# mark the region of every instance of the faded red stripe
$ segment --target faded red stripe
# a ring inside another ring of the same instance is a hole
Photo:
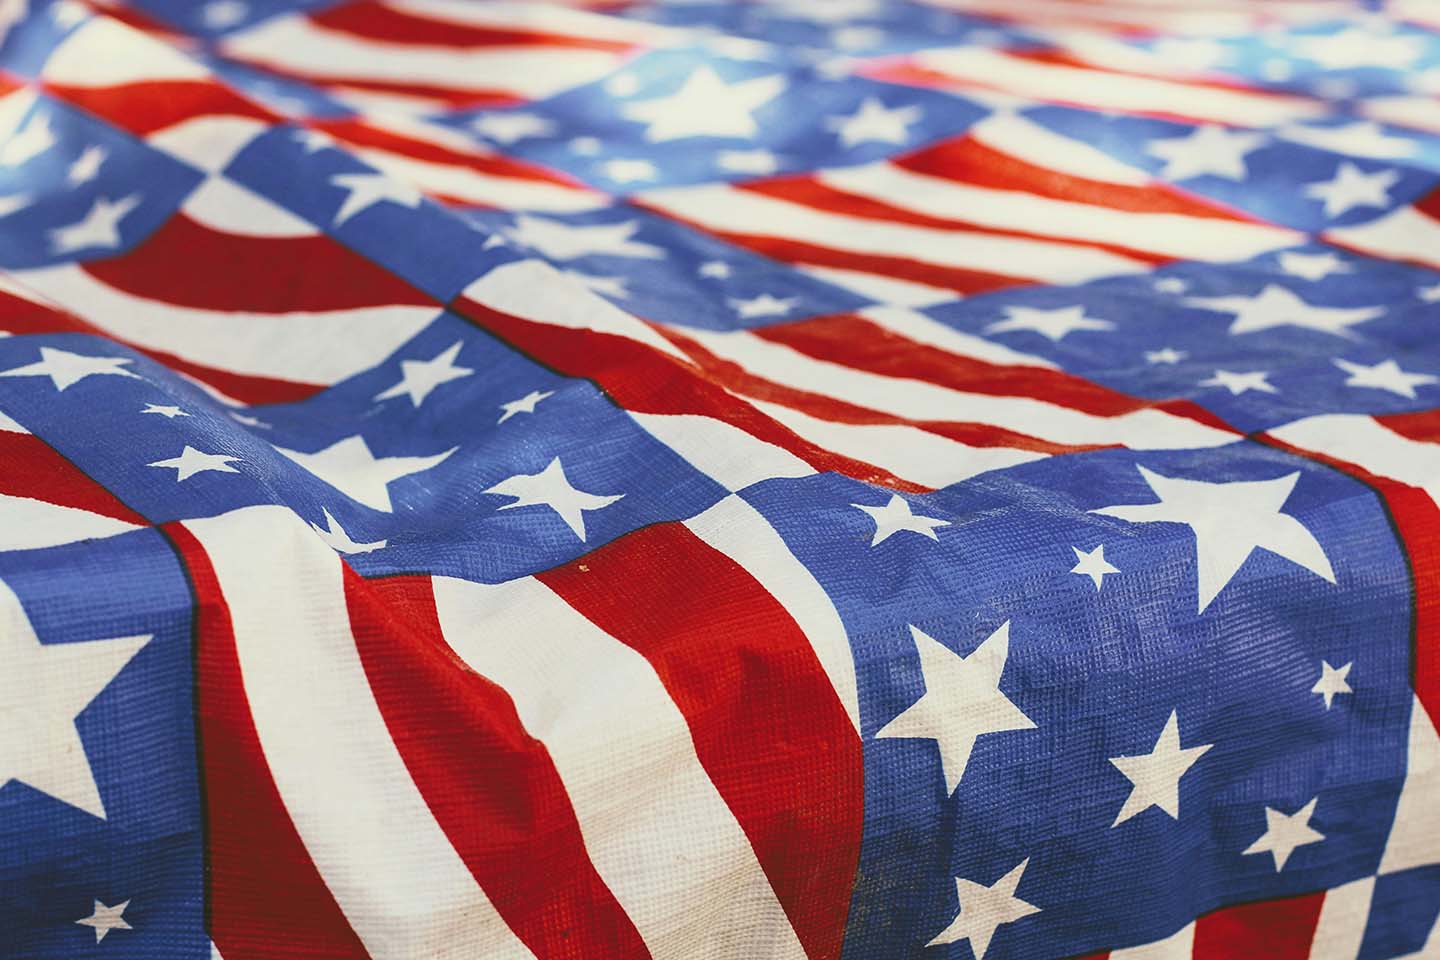
[[[844,709],[805,636],[779,603],[745,570],[680,524],[664,523],[639,530],[537,578],[597,626],[647,658],[688,723],[699,759],[751,842],[758,859],[809,957],[839,957],[858,857],[863,815],[863,770],[860,743]]]
[[[1321,891],[1296,897],[1243,904],[1221,909],[1196,920],[1193,960],[1307,960],[1326,892]]]
[[[94,480],[38,437],[30,434],[0,430],[0,494],[37,500],[65,507],[83,510],[133,524],[148,525],[148,520],[128,507],[107,489]]]
[[[311,860],[272,780],[249,710],[228,608],[211,563],[199,542],[181,523],[168,523],[163,527],[188,571],[195,602],[194,640],[198,695],[198,723],[207,835],[207,930],[226,960],[366,960],[367,954]]]
[[[631,44],[605,39],[568,36],[536,31],[487,27],[452,21],[426,18],[416,14],[398,11],[372,0],[342,4],[311,14],[311,21],[322,27],[381,43],[466,48],[498,46],[533,45],[616,51],[630,50]]]
[[[247,117],[268,123],[278,123],[281,119],[216,80],[189,80],[146,81],[103,87],[81,87],[49,83],[44,85],[47,91],[133,134],[143,136],[197,117],[215,115]]]

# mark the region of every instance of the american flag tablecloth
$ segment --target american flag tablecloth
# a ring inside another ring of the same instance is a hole
[[[1440,4],[1430,0],[802,0],[564,4],[502,0],[0,1],[0,488],[0,958],[152,960],[969,960],[1342,960],[1440,956]]]

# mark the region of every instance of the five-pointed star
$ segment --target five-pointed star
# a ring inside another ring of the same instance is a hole
[[[450,381],[472,375],[475,370],[455,365],[455,361],[463,345],[463,341],[458,341],[434,357],[426,361],[401,360],[402,377],[399,382],[376,395],[374,399],[378,401],[401,396],[408,396],[417,409],[436,387]]]
[[[759,129],[752,113],[783,91],[787,84],[783,74],[774,74],[727,84],[709,65],[695,69],[678,90],[666,96],[626,104],[621,110],[627,118],[646,124],[645,139],[654,142],[697,136],[708,136],[750,139]]]
[[[1276,135],[1288,140],[1341,154],[1379,159],[1401,159],[1413,156],[1418,149],[1415,141],[1403,136],[1391,134],[1374,121],[1358,121],[1336,126],[1297,125],[1281,128]]]
[[[1268,371],[1236,372],[1218,369],[1213,376],[1200,382],[1201,386],[1223,387],[1233,395],[1239,395],[1250,390],[1277,394],[1277,389],[1267,381]]]
[[[697,268],[698,275],[702,277],[720,279],[727,279],[732,275],[733,269],[729,264],[723,261],[707,261]],[[1440,284],[1437,284],[1437,289],[1440,289]]]
[[[1186,352],[1167,347],[1157,350],[1144,352],[1146,361],[1151,364],[1177,364],[1188,356]]]
[[[1348,160],[1340,163],[1332,180],[1312,183],[1307,186],[1304,192],[1307,197],[1323,201],[1325,216],[1336,217],[1356,207],[1385,207],[1392,201],[1388,191],[1400,180],[1400,174],[1394,170],[1380,170],[1367,174]]]
[[[383,540],[365,543],[356,543],[327,509],[321,508],[326,522],[326,527],[322,528],[312,521],[309,526],[333,549],[342,554],[356,554],[372,552],[385,547],[389,541]]]
[[[897,494],[892,494],[890,499],[883,507],[858,504],[851,505],[871,516],[876,527],[870,544],[873,548],[898,532],[915,532],[938,542],[938,537],[933,529],[950,525],[949,521],[913,514],[910,503]]]
[[[1154,281],[1153,285],[1156,291],[1164,293],[1177,294],[1186,292],[1188,285],[1182,278],[1174,277],[1160,277]]]
[[[249,5],[241,0],[211,0],[203,6],[201,16],[206,26],[216,29],[224,29],[240,23],[249,14]]]
[[[96,944],[102,942],[108,934],[116,930],[132,930],[132,926],[122,918],[131,901],[127,900],[113,906],[108,906],[98,900],[94,900],[92,915],[74,922],[78,925],[90,927],[94,930]]]
[[[555,125],[549,119],[532,113],[518,112],[498,112],[484,114],[471,121],[470,126],[475,133],[503,144],[512,144],[519,140],[534,137],[549,136],[555,132]]]
[[[750,150],[725,150],[718,153],[716,161],[719,168],[732,173],[763,175],[773,173],[778,170],[780,165],[778,157],[771,151],[764,149],[752,149]]]
[[[583,513],[604,508],[621,499],[625,494],[607,495],[595,495],[577,489],[570,482],[565,473],[559,457],[555,457],[540,473],[514,475],[486,489],[484,493],[515,497],[515,501],[497,508],[503,510],[542,505],[552,509],[583,542],[586,538]]]
[[[1035,724],[998,688],[1008,657],[1009,623],[1004,622],[966,658],[911,625],[910,629],[919,657],[925,692],[920,698],[876,732],[875,738],[934,739],[938,749],[947,796],[954,793],[963,777],[976,741],[982,735],[1035,728]]]
[[[41,346],[39,350],[42,360],[0,372],[0,377],[48,376],[57,390],[62,391],[90,375],[113,375],[141,379],[137,374],[122,368],[134,361],[127,358],[82,355],[54,348]]]
[[[1030,331],[1038,333],[1057,343],[1071,332],[1083,330],[1107,331],[1116,328],[1112,322],[1085,316],[1084,306],[1075,306],[1052,309],[1043,309],[1020,306],[1006,306],[1005,310],[1007,319],[993,323],[985,328],[987,333],[997,333],[1017,331]]]
[[[168,405],[159,405],[152,403],[147,403],[141,414],[156,414],[164,416],[168,419],[172,419],[183,416],[188,417],[190,415],[178,406]]]
[[[1334,274],[1352,272],[1350,264],[1333,252],[1316,253],[1312,254],[1290,251],[1279,253],[1278,261],[1281,270],[1288,274],[1314,282]]]
[[[1298,847],[1319,842],[1325,839],[1323,834],[1310,827],[1309,823],[1319,798],[1315,797],[1293,814],[1287,815],[1267,805],[1265,812],[1267,827],[1265,832],[1242,852],[1246,855],[1268,852],[1272,854],[1276,872],[1280,872],[1292,854]]]
[[[1088,552],[1072,546],[1078,562],[1070,569],[1071,573],[1090,577],[1097,591],[1101,590],[1104,575],[1122,572],[1106,560],[1104,554],[1104,543]]]
[[[1293,326],[1350,338],[1349,327],[1379,317],[1385,312],[1383,307],[1347,308],[1330,308],[1311,305],[1285,287],[1268,284],[1255,296],[1234,295],[1215,297],[1192,297],[1186,299],[1185,304],[1219,312],[1232,314],[1235,318],[1228,331],[1233,335],[1261,331],[1283,326]]]
[[[428,456],[375,457],[362,436],[357,434],[345,438],[317,452],[310,453],[275,447],[277,451],[326,483],[360,503],[382,512],[394,512],[388,490],[388,484],[403,477],[430,469],[447,459],[458,447]]]
[[[1173,709],[1152,750],[1148,754],[1113,757],[1108,760],[1132,782],[1132,788],[1112,824],[1112,829],[1153,806],[1161,809],[1173,819],[1179,819],[1179,782],[1185,774],[1214,744],[1210,744],[1181,748],[1178,726],[1178,712]]]
[[[1410,399],[1417,398],[1415,387],[1440,383],[1440,379],[1433,375],[1407,372],[1401,369],[1394,359],[1387,359],[1372,366],[1368,366],[1342,359],[1334,359],[1335,365],[1349,374],[1345,382],[1346,386],[1382,389]]]
[[[501,424],[520,413],[533,414],[539,402],[553,395],[554,391],[542,391],[532,390],[523,397],[515,400],[501,404],[502,414],[496,424]]]
[[[66,177],[68,183],[73,186],[79,186],[95,178],[108,154],[105,148],[99,145],[91,144],[84,149],[68,167]]]
[[[1339,694],[1349,694],[1353,692],[1346,680],[1354,662],[1348,662],[1337,668],[1332,666],[1329,662],[1321,659],[1322,675],[1309,692],[1323,696],[1327,712],[1331,707],[1335,696]]]
[[[15,167],[25,163],[50,149],[57,142],[48,113],[36,111],[31,117],[24,127],[10,137],[0,148],[0,166]]]
[[[148,635],[89,641],[41,644],[16,594],[0,581],[0,688],[0,786],[14,779],[103,820],[107,814],[82,741],[74,721],[152,638]]]
[[[632,239],[641,225],[635,220],[606,224],[574,225],[555,220],[522,214],[516,218],[514,226],[507,231],[509,239],[551,260],[568,260],[595,254],[653,259],[663,258],[663,252],[659,247]]]
[[[1333,584],[1336,578],[1325,552],[1311,532],[1299,520],[1280,511],[1300,477],[1298,471],[1269,480],[1222,482],[1218,483],[1166,477],[1138,465],[1138,470],[1159,499],[1159,503],[1110,506],[1089,511],[1139,523],[1160,522],[1185,524],[1191,528],[1196,540],[1198,610],[1202,613],[1257,548],[1266,549],[1301,566]]]
[[[417,208],[422,200],[420,193],[410,184],[382,173],[339,173],[330,178],[330,184],[348,192],[336,213],[333,223],[338,226],[357,214],[373,206],[387,201],[407,208]]]
[[[655,165],[650,161],[642,159],[613,159],[605,162],[601,165],[604,175],[613,181],[621,184],[639,181],[653,181],[658,177],[659,172]]]
[[[119,230],[119,222],[140,203],[140,195],[130,194],[117,201],[98,196],[84,217],[78,222],[48,231],[53,253],[69,253],[94,247],[114,248],[119,246],[122,240]]]
[[[183,482],[198,473],[210,471],[233,473],[240,472],[228,464],[232,462],[243,462],[240,458],[219,454],[204,453],[186,444],[179,456],[164,460],[149,463],[148,466],[158,468],[172,468],[177,470],[176,482]]]
[[[1267,137],[1262,133],[1234,131],[1216,125],[1204,125],[1182,136],[1150,141],[1146,149],[1149,154],[1165,161],[1161,175],[1172,180],[1184,180],[1203,175],[1209,175],[1239,181],[1247,176],[1246,156],[1266,145]]]
[[[767,293],[748,299],[730,299],[727,303],[744,319],[788,314],[800,301],[799,297],[777,298]]]
[[[950,925],[929,942],[927,946],[950,944],[968,938],[975,960],[982,960],[998,927],[1040,912],[1040,908],[1016,897],[1015,893],[1028,863],[1028,857],[989,887],[957,877],[956,884],[959,912]]]
[[[867,142],[878,142],[904,145],[909,139],[909,127],[920,120],[922,113],[921,108],[915,104],[888,109],[878,97],[867,97],[853,114],[827,118],[826,129],[836,132],[843,147],[848,148]]]

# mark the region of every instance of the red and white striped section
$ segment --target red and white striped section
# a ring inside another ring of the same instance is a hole
[[[755,251],[816,271],[833,282],[879,300],[914,306],[1017,285],[1079,283],[1111,275],[1140,272],[1177,259],[1244,259],[1303,241],[1300,233],[1248,219],[1150,179],[1145,173],[1015,115],[1001,115],[979,124],[964,136],[888,161],[739,185],[716,184],[648,191],[640,196],[641,204]],[[897,280],[909,286],[905,292],[891,290]]]
[[[838,958],[859,849],[863,796],[860,739],[816,644],[790,610],[814,625],[824,614],[803,592],[776,599],[746,565],[773,577],[786,563],[761,541],[735,551],[716,526],[734,515],[644,528],[562,568],[497,586],[422,576],[363,581],[288,509],[265,506],[165,527],[189,568],[198,603],[200,733],[209,819],[211,934],[226,960],[325,958],[676,958],[682,960]],[[663,573],[678,564],[701,573],[698,594]],[[643,614],[658,604],[674,611],[674,621],[658,632]]]
[[[1440,268],[1440,188],[1411,205],[1397,208],[1382,216],[1358,226],[1335,228],[1325,232],[1323,238],[1333,243],[1368,255],[1415,263],[1432,268]]]

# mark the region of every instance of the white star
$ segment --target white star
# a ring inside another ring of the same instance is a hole
[[[638,181],[654,181],[660,173],[652,162],[642,159],[612,159],[601,165],[604,175],[616,183],[628,183]]]
[[[0,196],[0,217],[4,217],[28,207],[32,203],[32,198],[29,194],[19,193]]]
[[[933,739],[938,748],[947,796],[953,794],[961,781],[977,739],[982,735],[1035,728],[1034,724],[998,687],[1008,656],[1008,620],[965,658],[912,625],[910,629],[919,657],[925,693],[877,732],[875,738]]]
[[[1315,797],[1293,814],[1287,815],[1271,807],[1265,807],[1267,829],[1260,837],[1244,850],[1242,856],[1268,852],[1272,854],[1277,874],[1281,871],[1292,854],[1298,847],[1319,842],[1325,839],[1324,835],[1310,827],[1309,823],[1319,800]]]
[[[1350,264],[1332,252],[1310,254],[1288,251],[1280,253],[1278,258],[1280,269],[1286,273],[1314,282],[1335,274],[1352,272]]]
[[[131,901],[127,900],[113,906],[108,906],[98,900],[94,900],[92,915],[74,922],[89,927],[94,930],[96,944],[102,942],[108,934],[116,930],[130,930],[134,929],[122,918]]]
[[[1071,573],[1090,577],[1097,591],[1101,590],[1104,575],[1122,572],[1106,560],[1104,554],[1104,543],[1090,551],[1086,552],[1072,546],[1078,562],[1070,569]]]
[[[1394,69],[1405,69],[1424,53],[1425,41],[1417,36],[1388,34],[1369,29],[1350,28],[1323,35],[1301,36],[1290,41],[1295,53],[1330,70],[1338,70],[1382,66]]]
[[[938,542],[934,528],[951,525],[948,521],[913,514],[909,503],[897,494],[893,494],[886,505],[880,507],[860,504],[851,505],[872,517],[876,527],[870,546],[874,547],[898,532],[915,532]]]
[[[1155,280],[1153,285],[1156,291],[1163,293],[1175,294],[1184,293],[1188,289],[1188,285],[1183,279],[1176,277],[1160,277]]]
[[[1147,153],[1166,161],[1161,175],[1172,180],[1184,180],[1203,175],[1209,175],[1239,181],[1247,176],[1246,156],[1266,145],[1267,137],[1261,133],[1234,131],[1216,125],[1204,125],[1182,136],[1151,141],[1147,146]]]
[[[1347,386],[1372,388],[1385,390],[1410,399],[1417,398],[1415,387],[1440,383],[1440,378],[1429,374],[1412,373],[1402,370],[1394,359],[1387,359],[1370,367],[1342,359],[1334,359],[1335,365],[1350,375],[1345,382]]]
[[[458,447],[430,456],[375,457],[363,437],[357,434],[343,439],[317,452],[309,453],[275,447],[277,451],[329,485],[362,504],[378,511],[390,513],[393,509],[388,490],[389,483],[404,477],[433,468],[448,458]]]
[[[1349,694],[1353,692],[1346,680],[1354,662],[1349,662],[1338,668],[1332,666],[1329,662],[1322,659],[1322,675],[1309,692],[1323,696],[1327,712],[1331,707],[1334,697],[1339,694]]]
[[[1057,343],[1071,332],[1082,330],[1107,331],[1116,328],[1112,322],[1085,316],[1085,309],[1082,305],[1053,309],[1040,309],[1022,306],[1006,306],[1007,319],[991,324],[985,328],[987,333],[995,333],[1017,331],[1030,331],[1038,333]]]
[[[1424,302],[1429,303],[1433,303],[1440,302],[1440,283],[1430,285],[1418,288],[1416,292],[1418,298]]]
[[[905,144],[909,138],[909,126],[921,120],[922,110],[916,105],[889,108],[877,97],[866,97],[854,114],[826,118],[826,128],[837,133],[842,146],[848,148],[867,142],[878,142],[894,144]]]
[[[1157,350],[1144,352],[1146,361],[1151,364],[1177,364],[1188,356],[1186,352],[1167,347]]]
[[[16,594],[0,581],[0,688],[0,787],[14,779],[103,820],[107,815],[85,748],[74,721],[152,638],[148,635],[89,641],[41,644]]]
[[[399,382],[376,395],[374,399],[378,401],[400,396],[407,395],[417,409],[435,388],[446,382],[472,375],[473,369],[454,365],[463,344],[462,340],[457,342],[431,359],[423,361],[401,360],[402,377]]]
[[[186,444],[179,456],[165,460],[149,463],[148,466],[156,468],[172,468],[177,470],[176,482],[183,482],[198,473],[210,471],[233,473],[240,472],[228,464],[232,462],[244,462],[239,458],[226,455],[204,453]]]
[[[765,149],[753,149],[751,150],[723,150],[718,153],[716,161],[719,168],[728,172],[755,175],[764,175],[773,173],[779,169],[779,160],[773,152]]]
[[[103,197],[97,197],[84,217],[75,223],[48,231],[53,253],[69,253],[93,247],[115,248],[123,241],[118,228],[120,221],[140,203],[140,195],[131,193],[116,202]]]
[[[17,167],[42,154],[54,146],[57,141],[47,112],[34,112],[23,128],[11,135],[0,149],[0,167]]]
[[[1148,754],[1113,757],[1108,760],[1132,782],[1132,789],[1112,824],[1113,828],[1152,807],[1158,807],[1174,819],[1179,819],[1179,782],[1185,774],[1214,744],[1208,744],[1181,749],[1178,727],[1178,713],[1173,709],[1152,749]]]
[[[178,406],[171,406],[159,405],[152,403],[147,403],[141,414],[156,414],[164,416],[168,419],[185,416],[186,417],[191,416]]]
[[[359,213],[373,206],[387,201],[409,208],[417,208],[421,201],[421,195],[413,186],[398,179],[377,173],[346,173],[332,176],[329,181],[333,185],[348,192],[336,213],[333,223],[337,226]]]
[[[931,946],[953,943],[967,938],[976,960],[982,960],[998,927],[1040,912],[1040,908],[1014,896],[1028,863],[1028,857],[990,887],[960,878],[956,879],[957,898],[959,902],[959,912],[950,925],[926,945]]]
[[[697,136],[708,136],[750,139],[758,132],[758,126],[752,115],[753,111],[770,101],[786,88],[786,79],[781,73],[727,84],[709,65],[695,69],[675,93],[662,97],[626,104],[621,110],[627,118],[647,124],[645,138],[653,142]]]
[[[93,144],[86,147],[68,167],[66,178],[68,183],[73,186],[79,186],[95,178],[108,155],[107,151],[101,146]]]
[[[1216,370],[1213,376],[1200,382],[1200,386],[1224,387],[1233,395],[1239,395],[1251,390],[1270,393],[1278,393],[1277,389],[1267,381],[1268,371],[1236,372],[1224,370]]]
[[[732,275],[733,269],[729,264],[722,261],[709,261],[700,265],[697,270],[699,276],[708,278],[727,279]],[[1437,290],[1440,290],[1440,284],[1437,284]]]
[[[744,319],[788,314],[800,301],[799,297],[777,298],[767,293],[748,299],[728,299],[729,305]]]
[[[603,509],[620,499],[625,495],[594,495],[575,488],[566,477],[560,458],[556,457],[538,474],[519,474],[508,478],[486,489],[484,493],[514,497],[515,501],[497,508],[503,510],[539,505],[552,509],[583,542],[586,538],[583,512]]]
[[[533,390],[521,398],[501,404],[502,415],[497,422],[497,426],[514,416],[521,413],[533,414],[539,402],[553,395],[553,391],[537,391]]]
[[[625,278],[613,276],[599,276],[568,269],[561,272],[566,276],[574,280],[593,292],[618,299],[623,299],[629,296]]]
[[[127,358],[82,355],[50,347],[39,347],[41,360],[30,364],[0,372],[0,377],[48,376],[57,390],[61,391],[89,376],[96,375],[112,375],[143,379],[131,371],[121,368],[133,362]]]
[[[1293,326],[1345,337],[1352,336],[1347,327],[1379,317],[1385,312],[1383,307],[1349,308],[1326,308],[1307,303],[1287,288],[1270,283],[1254,296],[1191,297],[1186,299],[1185,304],[1234,315],[1235,319],[1228,330],[1232,334],[1250,333],[1283,326]]]
[[[548,259],[567,260],[598,254],[653,259],[661,259],[664,253],[659,247],[632,239],[640,226],[638,221],[583,226],[522,214],[516,218],[514,226],[507,232],[510,239],[537,252]]]
[[[239,0],[211,0],[202,7],[202,20],[206,26],[215,29],[224,29],[235,25],[245,19],[249,12],[248,4]]]
[[[574,153],[583,156],[594,156],[602,150],[603,144],[598,138],[591,136],[582,136],[571,139],[566,146]]]
[[[1414,141],[1406,137],[1389,134],[1375,121],[1359,121],[1337,126],[1289,126],[1276,131],[1278,136],[1291,141],[1341,154],[1379,159],[1401,159],[1413,156],[1418,148]]]
[[[470,122],[471,129],[478,134],[492,140],[505,144],[510,144],[522,139],[552,135],[556,129],[554,123],[545,117],[530,113],[518,112],[496,113],[482,114]]]
[[[325,529],[311,521],[310,526],[331,548],[340,553],[349,555],[372,552],[385,547],[389,541],[383,540],[365,543],[356,543],[328,510],[322,507],[326,525]]]
[[[1138,470],[1161,502],[1156,503],[1112,506],[1089,511],[1138,523],[1160,522],[1184,524],[1192,528],[1196,541],[1198,609],[1201,613],[1232,579],[1256,548],[1264,549],[1301,566],[1333,584],[1336,578],[1323,548],[1307,528],[1294,517],[1280,512],[1299,478],[1298,471],[1269,480],[1214,483],[1166,477],[1138,465]]]
[[[1392,202],[1388,191],[1400,180],[1400,174],[1394,170],[1381,170],[1367,174],[1348,160],[1341,161],[1333,178],[1328,181],[1310,183],[1304,192],[1307,197],[1323,201],[1325,216],[1336,217],[1356,207],[1384,207]]]

